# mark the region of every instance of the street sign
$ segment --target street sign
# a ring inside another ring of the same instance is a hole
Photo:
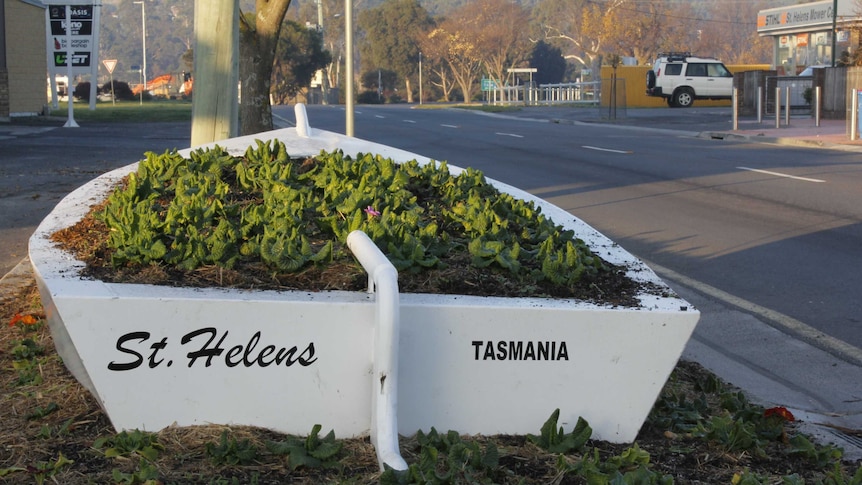
[[[482,78],[481,81],[481,90],[484,91],[491,91],[497,89],[497,84],[495,80],[494,79],[486,78]]]
[[[106,59],[102,61],[109,74],[111,74],[116,66],[118,60],[114,59]]]

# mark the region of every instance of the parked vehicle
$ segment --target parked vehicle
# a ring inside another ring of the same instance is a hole
[[[660,54],[653,64],[653,69],[647,72],[647,95],[666,98],[669,107],[690,107],[696,99],[732,99],[733,75],[721,61],[713,58],[705,58],[693,56],[688,52]]]

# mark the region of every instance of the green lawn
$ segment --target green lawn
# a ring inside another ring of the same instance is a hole
[[[73,106],[75,121],[105,122],[152,122],[191,121],[192,102],[183,100],[151,100],[142,102],[134,101],[117,101],[115,105],[110,102],[97,102],[95,110],[90,110],[88,103],[80,102],[75,102]],[[51,111],[51,116],[67,118],[68,114],[68,106],[66,102],[61,102],[58,109]]]

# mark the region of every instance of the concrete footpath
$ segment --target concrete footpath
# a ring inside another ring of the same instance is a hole
[[[823,441],[843,447],[846,459],[862,460],[862,350],[831,339],[796,321],[656,265],[649,264],[683,296],[702,311],[702,319],[683,357],[700,363],[765,406],[787,406],[802,422],[802,429]],[[15,124],[0,124],[0,242],[3,247],[20,243],[61,197],[100,172],[139,160],[145,149],[157,151],[180,146],[188,137],[189,124],[153,124],[99,125],[66,130],[53,126]],[[612,117],[597,109],[529,107],[516,111],[490,115],[564,124],[604,124],[610,129],[649,130],[730,142],[754,142],[862,152],[862,141],[849,139],[845,120],[821,120],[818,127],[811,116],[793,116],[786,125],[785,120],[765,119],[760,122],[749,117],[738,120],[738,130],[734,130],[729,108],[649,109],[628,109]],[[25,247],[15,248],[12,262],[0,268],[0,302],[34,280]],[[48,166],[42,161],[48,158],[68,160],[65,166]],[[13,214],[20,209],[34,212],[25,219],[17,220]],[[15,235],[15,242],[2,239],[4,231]]]
[[[603,108],[526,107],[516,112],[508,112],[499,116],[565,124],[589,123],[661,132],[673,132],[717,140],[760,142],[792,146],[858,151],[862,151],[862,139],[850,140],[849,121],[820,118],[819,123],[809,114],[792,114],[788,120],[783,113],[777,122],[774,115],[763,117],[759,120],[754,116],[739,116],[735,130],[730,108],[700,108],[696,106],[687,109],[641,108],[623,109],[611,112]]]

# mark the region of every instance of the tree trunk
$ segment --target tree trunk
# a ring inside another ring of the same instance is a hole
[[[406,91],[407,95],[407,102],[409,103],[413,103],[413,95],[411,87],[411,83],[409,78],[405,78]]]
[[[242,135],[255,134],[273,129],[272,112],[270,100],[271,81],[276,47],[283,20],[291,0],[257,0],[253,27],[248,16],[240,28],[240,78],[241,84],[240,119]]]

